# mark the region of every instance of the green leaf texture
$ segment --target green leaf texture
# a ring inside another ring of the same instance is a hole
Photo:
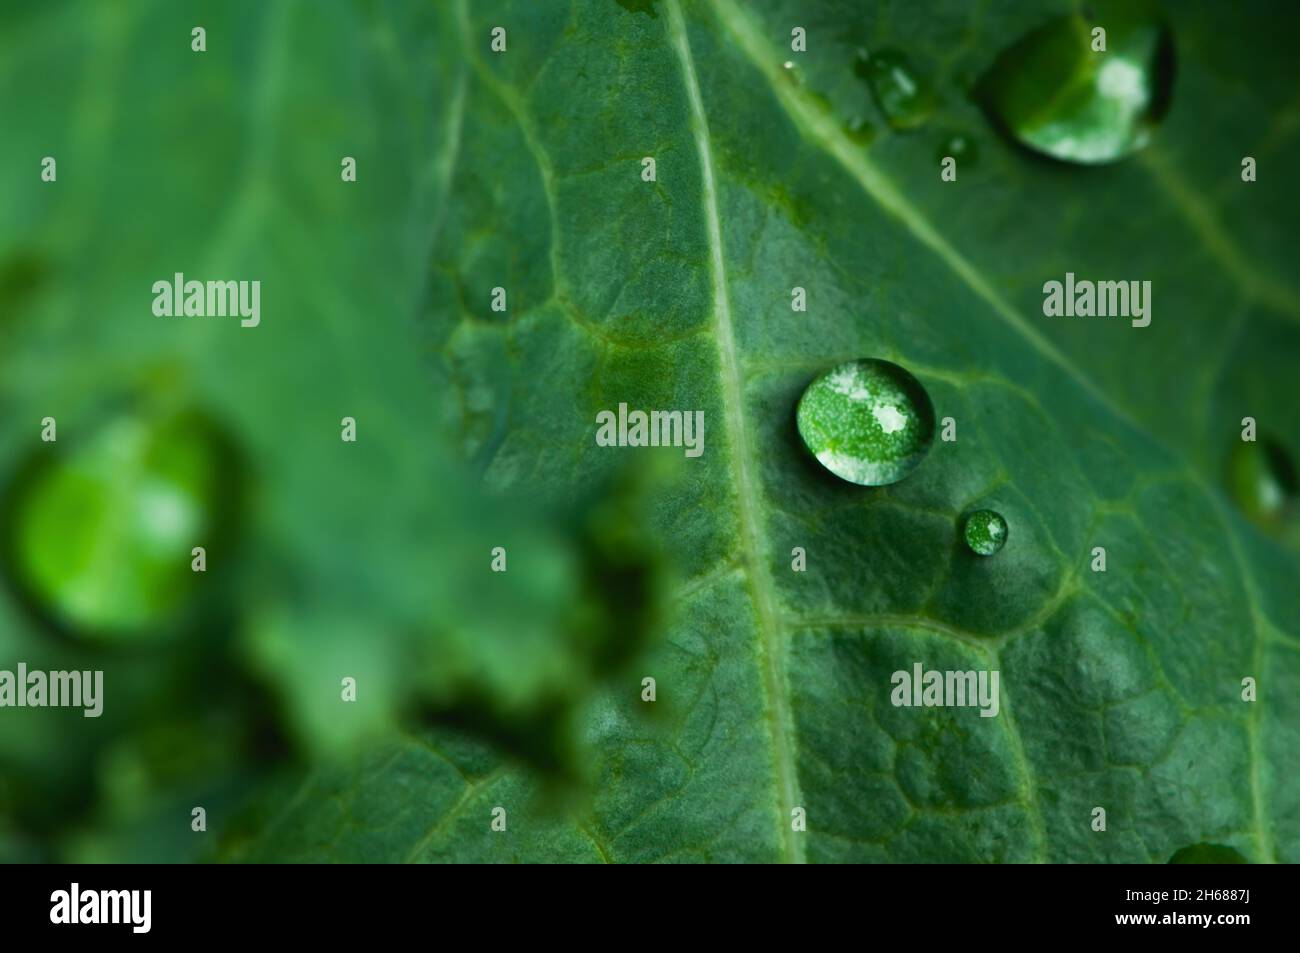
[[[461,46],[445,218],[434,250],[434,319],[450,381],[492,397],[463,420],[464,445],[499,488],[572,494],[621,452],[593,447],[594,413],[615,406],[704,409],[710,449],[664,504],[654,527],[684,575],[663,644],[643,668],[656,676],[672,721],[647,726],[632,682],[587,727],[599,779],[591,803],[542,824],[524,812],[506,839],[487,832],[490,807],[521,803],[521,781],[413,742],[358,790],[400,788],[429,770],[449,779],[390,846],[417,860],[1167,861],[1178,848],[1205,841],[1233,845],[1253,861],[1296,860],[1300,797],[1289,771],[1300,727],[1290,695],[1300,679],[1300,607],[1293,590],[1295,550],[1264,539],[1229,510],[1216,483],[1217,464],[1251,406],[1294,443],[1295,399],[1277,375],[1249,371],[1296,358],[1299,297],[1283,266],[1295,243],[1279,213],[1294,190],[1283,177],[1246,188],[1236,181],[1240,154],[1295,155],[1295,101],[1272,97],[1284,50],[1229,49],[1208,8],[1181,11],[1174,26],[1182,57],[1171,121],[1141,159],[1098,172],[1036,161],[996,141],[958,86],[1049,11],[892,4],[854,13],[834,4],[751,4],[658,2],[624,14],[605,3],[578,3],[560,13],[532,4],[460,5],[452,15]],[[808,380],[839,361],[869,354],[898,362],[918,375],[960,431],[912,477],[888,489],[862,491],[824,476],[800,452],[791,411]],[[983,159],[954,186],[939,182],[931,142],[897,135],[863,149],[844,130],[840,115],[865,108],[849,77],[854,45],[901,45],[932,70],[947,99],[942,123],[979,131]],[[1040,283],[1065,273],[1154,281],[1154,326],[1042,319]],[[889,674],[921,660],[927,668],[1001,670],[1001,716],[982,720],[970,709],[898,709],[888,703]],[[998,509],[1014,529],[998,558],[978,561],[959,547],[958,515],[976,505]],[[792,24],[813,36],[802,85],[783,66]],[[510,287],[509,318],[488,311],[487,288]],[[1254,91],[1243,113],[1216,106],[1242,84]],[[509,53],[487,51],[491,26],[508,26]],[[348,828],[342,855],[377,843]],[[788,309],[793,286],[809,289],[808,313]],[[809,572],[789,571],[793,546],[807,549]],[[1260,681],[1259,703],[1240,701],[1245,676]],[[1090,571],[1092,546],[1107,548],[1107,572]],[[640,180],[641,157],[656,157],[657,182]],[[1107,832],[1090,829],[1093,807],[1107,808]],[[792,831],[793,807],[807,810],[808,831]]]
[[[233,8],[202,78],[215,113],[187,133],[183,116],[134,92],[194,66],[128,57],[193,19],[159,8],[153,21],[76,35],[113,79],[82,78],[83,110],[59,175],[79,197],[60,241],[103,243],[125,217],[168,214],[178,154],[213,195],[209,225],[129,225],[142,265],[124,292],[110,262],[82,259],[83,283],[33,304],[53,315],[106,312],[78,353],[134,369],[140,361],[139,283],[171,273],[176,242],[224,276],[261,261],[283,298],[259,330],[181,328],[151,346],[179,363],[203,403],[229,417],[261,479],[275,565],[292,567],[292,595],[238,587],[242,668],[278,702],[314,768],[248,781],[256,807],[218,839],[223,859],[334,861],[1164,862],[1194,844],[1230,846],[1252,862],[1300,861],[1300,540],[1293,527],[1267,533],[1240,517],[1222,488],[1227,456],[1247,415],[1294,452],[1300,448],[1300,292],[1294,267],[1300,120],[1285,14],[1266,4],[1167,3],[1178,63],[1169,113],[1146,149],[1115,165],[1084,169],[1034,156],[1001,138],[967,92],[1005,47],[1072,4],[801,0],[450,0],[436,3],[341,4],[338,25],[312,24],[295,4]],[[916,376],[958,430],[901,483],[870,489],[836,480],[805,453],[793,417],[802,389],[827,367],[865,356],[896,362]],[[920,127],[892,133],[852,65],[858,48],[902,50],[936,92],[936,112]],[[705,411],[703,456],[596,446],[595,415],[619,407]],[[1153,282],[1153,323],[1043,317],[1042,282],[1077,277]],[[891,705],[891,673],[925,669],[1000,671],[1000,712]],[[333,730],[338,665],[370,665],[400,732],[376,727],[358,756],[318,742]],[[509,540],[512,601],[486,624],[475,611],[498,598],[464,576],[423,591],[455,558],[485,562],[497,536]],[[644,552],[663,580],[651,607],[584,569]],[[674,459],[598,532],[572,530],[651,456]],[[44,403],[20,396],[69,372],[4,357],[5,399],[35,421]],[[1004,515],[1011,533],[1000,553],[980,559],[961,540],[961,515],[985,507]],[[954,131],[978,141],[978,157],[942,183],[935,150]],[[340,462],[336,420],[353,411],[376,440]],[[361,154],[356,190],[338,185],[338,155]],[[158,139],[129,163],[115,150],[146,128]],[[564,611],[592,584],[597,622]],[[42,354],[0,311],[0,334]],[[109,189],[91,184],[111,163],[127,181]],[[444,460],[443,429],[473,481]],[[1245,155],[1259,160],[1259,182],[1239,180]],[[794,26],[808,30],[808,52],[789,51]],[[807,289],[808,311],[791,311],[791,288]],[[34,36],[52,28],[34,16],[16,25]],[[657,679],[656,703],[640,700],[644,676]],[[493,287],[507,289],[508,311],[491,310]],[[489,49],[496,26],[507,29],[507,51]],[[791,571],[793,548],[807,551],[807,572]],[[493,808],[506,808],[508,830],[491,830]],[[54,317],[46,338],[76,340]],[[1245,677],[1258,682],[1258,701],[1241,700]]]

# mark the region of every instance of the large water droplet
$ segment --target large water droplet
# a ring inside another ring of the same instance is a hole
[[[854,71],[866,81],[879,107],[892,127],[899,130],[913,129],[924,123],[934,112],[936,101],[933,89],[913,68],[905,54],[894,50],[883,50],[872,53],[859,49],[855,62]]]
[[[976,555],[989,556],[998,552],[1005,544],[1008,534],[1008,526],[1002,515],[993,510],[983,509],[968,514],[964,521],[963,534],[966,544]]]
[[[1004,51],[977,85],[976,96],[1005,131],[1023,145],[1061,160],[1089,164],[1113,162],[1145,146],[1153,127],[1167,111],[1173,75],[1173,48],[1170,33],[1146,2],[1099,4],[1094,18],[1086,19],[1078,14],[1058,18],[1033,31]],[[1094,28],[1105,28],[1105,51],[1094,51]]]
[[[107,643],[130,640],[170,619],[200,576],[191,570],[191,548],[203,545],[210,559],[221,551],[233,518],[237,475],[227,443],[214,426],[198,415],[187,414],[159,420],[148,416],[118,416],[79,445],[64,446],[75,439],[63,423],[59,441],[34,459],[16,480],[6,500],[5,564],[18,589],[39,615],[84,637]]]
[[[1294,507],[1300,485],[1295,466],[1285,449],[1268,436],[1261,434],[1256,441],[1235,441],[1228,460],[1228,483],[1231,496],[1245,515],[1253,521],[1264,526],[1275,525],[1286,517]]]
[[[818,461],[835,475],[855,484],[874,486],[887,485],[902,479],[922,461],[933,443],[935,427],[934,408],[922,384],[902,367],[880,359],[860,359],[836,366],[810,383],[801,397],[796,414],[797,427],[802,440]]]

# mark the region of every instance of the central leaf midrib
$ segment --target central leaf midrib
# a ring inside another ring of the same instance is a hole
[[[777,821],[786,860],[803,861],[803,848],[785,814],[798,804],[797,779],[793,760],[790,704],[785,684],[783,634],[764,561],[765,551],[758,510],[759,492],[752,469],[753,456],[744,416],[741,376],[732,324],[708,126],[685,25],[677,0],[666,3],[668,37],[679,60],[691,112],[693,130],[701,167],[701,185],[710,257],[710,271],[714,293],[714,318],[723,401],[740,522],[741,546],[755,606],[763,656],[762,665],[778,799]]]

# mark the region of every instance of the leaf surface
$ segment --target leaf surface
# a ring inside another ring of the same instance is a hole
[[[242,663],[289,713],[287,731],[309,751],[364,734],[368,749],[273,788],[222,856],[268,860],[471,861],[1156,861],[1201,843],[1232,847],[1251,861],[1300,861],[1300,787],[1290,766],[1300,745],[1300,550],[1294,528],[1267,535],[1238,516],[1221,489],[1223,464],[1248,414],[1294,451],[1300,444],[1294,374],[1300,343],[1293,222],[1298,112],[1285,39],[1266,3],[1234,7],[1231,31],[1216,4],[1169,5],[1178,66],[1170,111],[1147,150],[1111,167],[1081,169],[1033,157],[1001,140],[965,91],[1008,44],[1073,5],[577,0],[572,3],[342,4],[357,19],[295,32],[293,15],[233,5],[227,35],[265,31],[255,80],[229,62],[208,63],[214,119],[191,130],[196,179],[222,198],[208,228],[132,225],[145,265],[125,283],[109,264],[67,252],[107,246],[116,221],[173,204],[172,152],[163,148],[132,167],[133,187],[101,196],[66,171],[83,205],[57,213],[88,231],[52,227],[36,261],[80,262],[88,273],[35,295],[51,339],[79,341],[57,318],[97,301],[109,316],[137,314],[141,287],[182,259],[233,273],[261,259],[301,322],[221,335],[187,324],[146,339],[127,318],[97,326],[64,365],[6,359],[6,397],[35,421],[66,366],[91,366],[91,354],[135,368],[143,341],[183,368],[200,402],[228,417],[263,479],[272,580],[240,627]],[[875,490],[838,482],[803,452],[793,421],[801,389],[825,368],[858,357],[881,357],[911,370],[958,431],[903,482]],[[658,614],[625,600],[627,625],[658,617],[647,652],[617,643],[619,588],[580,598],[593,549],[555,513],[602,512],[612,487],[650,452],[596,446],[595,415],[620,405],[705,412],[705,454],[685,460],[593,550],[607,560],[645,544],[670,571],[672,589]],[[856,49],[901,49],[937,92],[936,113],[922,127],[890,134],[853,66]],[[1065,275],[1153,281],[1153,323],[1042,317],[1042,283]],[[419,717],[399,740],[337,725],[337,673],[360,664],[392,717],[476,701],[492,732]],[[999,713],[891,705],[891,673],[924,669],[999,671]],[[133,129],[185,130],[192,103],[157,100],[110,137],[88,124],[68,148],[93,169]],[[428,589],[424,581],[517,528],[503,603],[455,573]],[[1003,551],[983,560],[963,548],[959,517],[973,508],[997,509],[1011,529]],[[119,25],[80,41],[110,65],[162,27]],[[935,149],[952,130],[975,137],[980,157],[941,183]],[[357,191],[337,195],[337,154],[360,127],[369,133]],[[354,407],[380,450],[339,459],[336,420]],[[461,458],[502,503],[497,520],[478,524],[491,505],[443,457],[444,421]],[[119,92],[86,81],[82,95],[127,107],[151,81],[123,65]],[[0,316],[16,355],[44,353]],[[553,758],[519,758],[539,725]],[[1260,159],[1260,181],[1240,182],[1241,156]],[[31,653],[37,637],[17,628],[7,647]],[[808,29],[808,53],[790,53],[792,27]],[[597,608],[595,625],[564,612],[573,603]],[[508,52],[490,51],[492,27],[507,28]],[[640,701],[642,677],[657,679],[657,702]],[[807,313],[790,310],[792,288],[807,289]],[[1241,701],[1244,677],[1258,681],[1259,701]],[[311,86],[318,75],[335,76],[332,98]],[[507,289],[508,311],[490,309],[493,288]],[[490,830],[493,808],[507,809],[507,831]],[[793,548],[807,551],[807,572],[791,571]],[[1107,571],[1091,571],[1095,546],[1106,548]],[[1094,807],[1106,808],[1107,831],[1091,830]],[[167,30],[188,32],[186,16],[167,14]],[[642,180],[642,158],[656,159],[656,182]],[[215,151],[237,129],[242,148]]]

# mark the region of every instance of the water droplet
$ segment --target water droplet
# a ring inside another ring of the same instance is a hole
[[[24,469],[6,497],[5,565],[20,592],[38,615],[94,641],[113,642],[138,639],[140,631],[160,627],[185,600],[199,576],[191,571],[191,548],[205,546],[209,561],[220,549],[235,515],[236,473],[227,443],[213,425],[197,415],[187,414],[161,419],[133,416],[117,416],[82,444],[63,450],[66,430],[60,432],[60,442],[43,451]]]
[[[964,167],[974,164],[977,160],[979,151],[977,143],[969,134],[957,132],[949,135],[940,144],[936,157],[938,161],[950,157],[956,160],[959,166]]]
[[[787,60],[782,63],[781,77],[794,86],[801,86],[803,81],[802,69],[793,60]]]
[[[924,458],[933,443],[935,427],[934,408],[922,384],[902,367],[880,359],[860,359],[836,366],[811,382],[800,399],[796,416],[798,431],[804,443],[823,466],[842,479],[861,485],[878,486],[896,483],[913,470]]]
[[[965,519],[963,533],[966,544],[976,555],[987,556],[995,554],[1004,546],[1008,535],[1008,526],[1002,515],[992,510],[982,509],[970,513]]]
[[[934,111],[936,104],[934,92],[927,82],[916,73],[905,54],[894,50],[883,50],[873,53],[859,49],[855,62],[855,72],[866,81],[879,107],[892,128],[900,130],[913,129],[927,121]]]
[[[1094,22],[1075,14],[1058,18],[1033,31],[1004,51],[977,85],[975,94],[999,125],[1014,139],[1031,149],[1064,161],[1089,164],[1113,162],[1143,147],[1149,141],[1151,130],[1167,111],[1172,84],[1173,50],[1171,34],[1144,3],[1122,5],[1105,3]],[[1106,27],[1106,51],[1093,51],[1092,27]]]
[[[846,136],[856,144],[864,146],[868,145],[875,139],[876,131],[873,125],[864,117],[853,117],[846,121],[843,128]]]
[[[1230,494],[1244,514],[1253,521],[1266,527],[1274,525],[1284,519],[1293,508],[1300,488],[1300,483],[1294,463],[1284,448],[1272,438],[1262,434],[1254,442],[1236,441],[1229,455],[1228,464],[1228,481]]]
[[[824,113],[829,113],[833,112],[833,105],[829,97],[818,91],[809,89],[807,93],[807,99],[811,101],[816,107]]]
[[[1174,864],[1245,864],[1249,862],[1238,850],[1222,845],[1201,843],[1179,849],[1170,859],[1167,863]]]

